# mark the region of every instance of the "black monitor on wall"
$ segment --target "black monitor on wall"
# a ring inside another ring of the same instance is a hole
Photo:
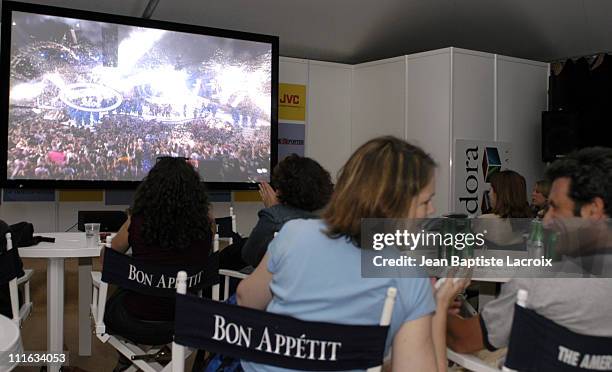
[[[588,147],[607,147],[612,148],[612,111],[588,111],[584,112],[568,111],[544,111],[542,115],[542,160],[545,162],[551,162],[557,159],[562,158],[574,151]]]
[[[277,143],[278,37],[30,4],[4,1],[2,8],[2,71],[0,105],[1,128],[0,141],[0,180],[3,187],[134,188],[160,156],[188,157],[210,189],[255,189],[259,181],[268,181],[276,159]]]
[[[80,231],[85,231],[85,223],[100,223],[100,232],[118,232],[127,219],[127,215],[124,211],[105,210],[101,211],[78,211],[77,224],[77,229]]]

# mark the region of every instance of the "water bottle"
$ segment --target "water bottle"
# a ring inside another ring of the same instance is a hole
[[[473,258],[474,256],[474,243],[473,239],[469,245],[464,239],[465,244],[465,248],[464,248],[462,253],[464,258]],[[462,221],[464,225],[462,230],[466,237],[467,236],[474,235],[472,229],[471,222],[472,222],[470,218],[469,218],[462,220]]]
[[[545,250],[546,258],[552,259],[554,261],[561,261],[561,256],[558,251],[556,247],[558,238],[558,233],[554,231],[545,231]]]
[[[445,239],[448,233],[454,235],[456,232],[456,220],[450,216],[450,218],[446,217],[443,221],[442,236],[443,243],[442,244],[442,253],[441,257],[449,260],[456,255],[456,252],[453,244],[445,244],[445,242],[450,240]]]
[[[529,257],[534,258],[541,258],[545,254],[544,245],[544,232],[543,225],[541,220],[536,218],[532,220],[531,225],[531,229],[529,237],[527,243],[527,250]]]

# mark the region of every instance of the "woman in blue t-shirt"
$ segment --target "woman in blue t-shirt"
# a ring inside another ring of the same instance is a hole
[[[393,349],[391,361],[393,371],[445,371],[447,363],[445,337],[446,315],[450,302],[466,283],[449,280],[434,294],[430,281],[427,277],[401,278],[363,278],[361,272],[361,252],[360,243],[362,218],[423,218],[434,212],[433,206],[435,162],[423,150],[395,137],[381,137],[365,143],[354,153],[342,169],[330,202],[323,214],[323,220],[295,220],[287,222],[269,246],[266,255],[251,276],[241,282],[237,294],[239,305],[292,316],[304,320],[359,325],[371,325],[378,324],[387,288],[393,286],[398,290],[385,350]],[[284,369],[247,362],[241,362],[245,371],[281,371]]]

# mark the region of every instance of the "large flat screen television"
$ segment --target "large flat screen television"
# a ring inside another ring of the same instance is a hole
[[[136,186],[160,157],[171,156],[188,158],[211,189],[253,189],[261,181],[268,181],[276,159],[277,141],[278,37],[28,4],[4,1],[2,6],[1,51],[2,69],[0,111],[2,133],[0,134],[1,182],[3,187],[78,187],[128,188]]]

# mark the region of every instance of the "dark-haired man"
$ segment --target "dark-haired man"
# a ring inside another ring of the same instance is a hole
[[[295,219],[315,219],[319,217],[314,213],[324,207],[328,202],[333,191],[333,186],[329,172],[313,159],[295,154],[291,154],[277,164],[272,173],[272,180],[274,188],[265,182],[260,183],[260,192],[265,208],[258,212],[259,219],[242,249],[242,259],[251,266],[257,267],[267,251],[268,245],[274,237],[274,233],[279,231],[286,222]]]
[[[457,352],[468,353],[486,348],[492,351],[508,345],[517,291],[522,288],[528,291],[528,307],[543,316],[576,333],[612,338],[612,279],[590,278],[549,278],[513,279],[504,285],[498,298],[487,304],[479,315],[466,319],[450,315],[447,324],[448,346]],[[549,208],[545,216],[545,224],[552,225],[570,226],[571,233],[578,234],[582,231],[588,231],[590,237],[597,236],[584,245],[585,239],[579,244],[568,245],[563,253],[569,256],[582,256],[597,261],[599,269],[610,270],[611,262],[606,254],[612,246],[609,219],[612,215],[612,148],[589,148],[578,151],[552,164],[546,172],[552,184],[549,200]]]

